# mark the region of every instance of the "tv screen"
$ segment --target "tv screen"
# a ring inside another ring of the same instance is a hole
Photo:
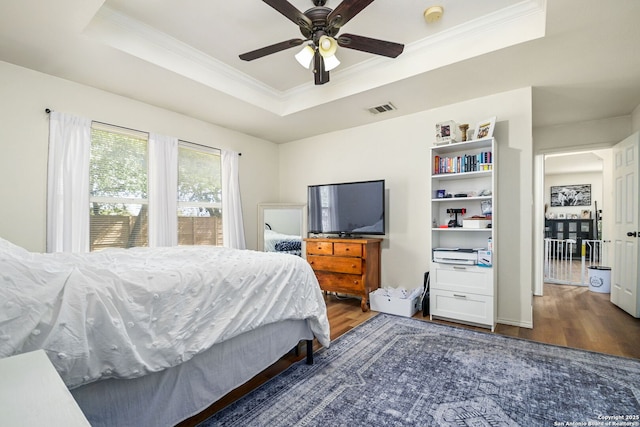
[[[308,232],[314,234],[365,235],[385,235],[385,180],[379,180],[371,181],[318,185],[312,185],[308,187]]]

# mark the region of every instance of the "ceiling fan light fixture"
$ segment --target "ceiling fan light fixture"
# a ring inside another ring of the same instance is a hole
[[[313,58],[315,53],[313,48],[307,44],[300,52],[295,55],[296,60],[300,63],[303,67],[308,69],[311,68]]]
[[[334,69],[341,64],[340,63],[340,62],[335,55],[332,55],[327,57],[323,57],[325,71],[330,71]]]
[[[334,55],[337,49],[338,44],[336,40],[332,37],[324,35],[320,37],[318,44],[319,44],[318,48],[320,53],[325,59]]]
[[[338,44],[335,38],[329,36],[323,35],[318,41],[318,51],[322,57],[324,62],[324,67],[325,71],[330,71],[334,69],[339,66],[340,62],[335,55],[337,48]]]

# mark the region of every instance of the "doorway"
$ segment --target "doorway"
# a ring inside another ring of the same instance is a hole
[[[588,262],[582,264],[582,241],[586,240],[587,254],[591,255],[588,240],[605,240],[611,236],[611,216],[613,211],[612,196],[612,170],[611,166],[612,148],[597,149],[577,149],[570,151],[542,153],[535,156],[535,207],[534,224],[536,239],[534,239],[535,271],[533,296],[542,296],[544,292],[543,282],[548,275],[549,259],[545,259],[545,244],[548,252],[550,242],[545,242],[545,238],[561,241],[563,245],[567,245],[566,241],[575,242],[565,247],[562,254],[553,253],[555,274],[560,271],[564,274],[572,274],[572,277],[561,277],[561,282],[567,284],[584,284]],[[601,247],[598,256],[598,264],[607,265],[609,253],[605,248]],[[565,198],[559,197],[561,193]]]

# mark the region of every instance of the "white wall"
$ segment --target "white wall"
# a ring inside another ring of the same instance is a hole
[[[591,149],[608,148],[628,137],[632,133],[631,126],[631,116],[620,117],[577,123],[573,123],[548,127],[536,128],[533,130],[534,150],[535,154],[546,153],[553,153],[584,150]]]
[[[532,271],[532,110],[531,88],[524,88],[401,117],[390,118],[371,125],[330,133],[285,144],[280,146],[280,173],[280,193],[282,202],[306,203],[306,185],[337,182],[385,179],[387,188],[387,217],[388,231],[383,245],[382,262],[382,286],[422,287],[423,272],[428,270],[431,256],[430,169],[429,149],[435,139],[435,123],[447,120],[470,124],[473,129],[478,122],[496,114],[497,120],[495,134],[499,147],[498,162],[499,217],[497,253],[499,259],[498,276],[498,322],[528,326],[532,323],[531,293]]]
[[[634,110],[632,113],[632,125],[631,134],[635,133],[640,131],[640,105],[638,105]]]
[[[48,139],[48,117],[44,108],[75,114],[99,121],[140,130],[157,132],[200,144],[242,152],[240,163],[240,180],[247,247],[256,248],[257,202],[278,200],[278,148],[275,144],[144,103],[5,63],[0,61],[0,153],[0,201],[0,236],[31,251],[45,251],[46,201],[46,182]]]

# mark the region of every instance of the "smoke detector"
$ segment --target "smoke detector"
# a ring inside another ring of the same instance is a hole
[[[424,18],[427,23],[433,23],[438,21],[442,17],[444,10],[442,6],[434,6],[427,8],[424,12]]]

